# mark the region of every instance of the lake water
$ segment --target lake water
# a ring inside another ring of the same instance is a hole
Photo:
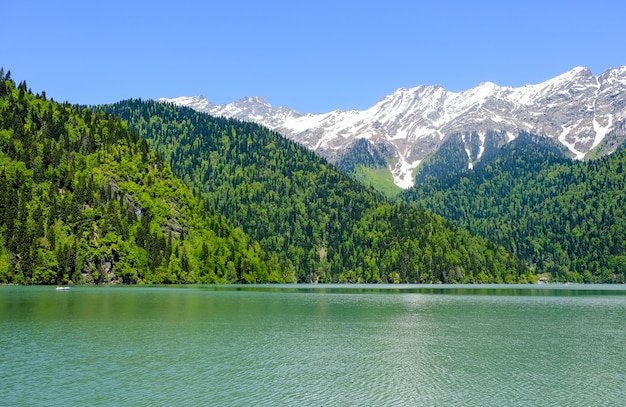
[[[0,406],[61,405],[351,406],[614,406],[626,404],[626,286],[280,286],[73,287],[68,291],[55,291],[54,287],[0,287]]]

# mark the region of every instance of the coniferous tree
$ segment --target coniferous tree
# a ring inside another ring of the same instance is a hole
[[[485,270],[492,281],[517,281],[527,273],[522,264],[500,249],[486,249],[487,242],[473,237],[437,216],[402,205],[398,208],[379,193],[356,182],[308,150],[267,129],[255,124],[222,118],[216,118],[188,109],[149,101],[131,100],[99,108],[121,116],[159,152],[180,178],[200,191],[208,205],[227,217],[260,244],[266,251],[276,253],[283,263],[293,269],[298,280],[304,282],[474,282],[481,265],[489,263],[502,270],[497,276],[491,270]],[[255,266],[235,255],[230,257],[226,272],[244,276],[246,270]],[[435,247],[437,256],[424,254]],[[211,268],[210,262],[203,262],[208,273]],[[203,247],[201,258],[211,250]],[[217,233],[222,235],[222,228],[216,224]],[[470,256],[460,253],[462,247]]]
[[[222,282],[247,282],[238,275],[201,277],[198,258],[205,243],[234,254],[244,261],[275,269],[269,274],[256,270],[250,271],[258,282],[290,282],[294,279],[274,255],[262,251],[259,247],[243,252],[249,238],[239,233],[215,211],[204,211],[205,204],[175,177],[159,155],[149,149],[146,142],[116,117],[83,107],[57,103],[32,93],[23,80],[17,87],[8,74],[0,79],[0,282],[25,284],[80,283]],[[226,268],[230,259],[213,255],[212,262],[216,267]],[[219,235],[212,225],[220,225]]]

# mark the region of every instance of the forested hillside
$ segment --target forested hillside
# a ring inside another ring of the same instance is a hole
[[[155,148],[160,152],[178,176],[202,192],[211,205],[259,242],[265,250],[278,254],[295,272],[298,282],[511,282],[534,280],[526,267],[502,248],[457,228],[450,222],[429,212],[400,204],[392,204],[374,190],[357,183],[321,158],[302,147],[259,125],[211,116],[185,108],[149,101],[130,100],[99,108],[120,116]]]
[[[507,142],[507,136],[505,132],[496,132],[488,131],[483,137],[474,132],[462,134],[458,133],[450,135],[442,144],[440,148],[434,153],[429,156],[420,164],[415,173],[415,184],[419,184],[427,180],[434,179],[446,178],[452,175],[464,172],[469,168],[473,168],[480,159],[486,160],[493,156]]]
[[[403,190],[394,183],[393,176],[388,168],[387,159],[392,159],[388,150],[384,144],[374,145],[370,143],[365,139],[358,139],[353,144],[341,158],[334,165],[343,172],[350,175],[357,181],[375,188],[390,197],[395,197]]]
[[[97,283],[281,282],[294,281],[293,275],[276,258],[261,250],[259,245],[213,210],[212,205],[195,196],[184,183],[175,177],[160,155],[150,150],[147,143],[118,118],[106,113],[45,99],[45,95],[32,95],[25,82],[17,85],[0,70],[0,283],[38,284]]]
[[[405,192],[403,199],[453,220],[461,227],[503,245],[518,256],[538,274],[549,273],[553,281],[593,282],[626,282],[626,151],[621,150],[610,156],[586,162],[571,161],[565,157],[561,149],[542,142],[540,137],[523,134],[503,148],[497,157],[482,162],[472,171],[444,179],[427,181]]]

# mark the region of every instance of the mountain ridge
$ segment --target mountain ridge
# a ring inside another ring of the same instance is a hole
[[[208,203],[254,240],[268,253],[276,253],[281,263],[290,266],[299,282],[425,283],[430,282],[526,282],[535,280],[528,270],[518,259],[482,238],[475,238],[446,220],[427,211],[389,200],[378,191],[359,183],[313,152],[269,129],[255,123],[204,114],[191,109],[152,101],[128,100],[100,107],[122,118],[170,163],[175,174],[199,191]]]
[[[626,217],[624,211],[626,196],[626,157],[623,143],[613,154],[597,159],[582,161],[570,160],[563,153],[564,147],[556,141],[545,137],[522,133],[513,141],[502,147],[495,155],[487,156],[471,171],[462,171],[446,177],[425,177],[424,181],[401,193],[400,199],[439,214],[453,221],[460,227],[502,245],[517,255],[539,275],[552,281],[586,282],[625,282],[626,259],[624,255],[626,246]],[[459,151],[457,139],[455,152]]]
[[[438,85],[422,85],[411,88],[400,88],[388,95],[366,110],[336,110],[326,113],[301,113],[287,107],[275,107],[260,97],[248,97],[228,104],[218,105],[210,103],[202,96],[157,99],[160,101],[186,106],[213,115],[255,122],[268,127],[316,152],[334,163],[350,150],[357,139],[365,139],[374,144],[383,144],[388,152],[387,165],[394,177],[395,184],[406,189],[414,184],[413,173],[424,159],[436,151],[448,136],[459,133],[476,132],[483,138],[488,131],[505,132],[510,142],[521,132],[541,134],[555,139],[568,148],[573,158],[581,159],[598,146],[610,131],[626,120],[626,65],[595,76],[588,68],[578,67],[541,83],[519,87],[500,86],[490,82],[484,82],[466,91],[452,92]]]

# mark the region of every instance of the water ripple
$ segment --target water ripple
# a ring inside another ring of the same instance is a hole
[[[523,296],[429,295],[408,292],[374,293],[274,291],[146,290],[116,290],[76,290],[73,297],[46,297],[45,306],[21,301],[19,306],[0,295],[0,379],[3,386],[0,405],[200,405],[223,406],[414,406],[525,406],[529,405],[558,406],[619,405],[626,396],[624,381],[626,374],[626,296]]]

